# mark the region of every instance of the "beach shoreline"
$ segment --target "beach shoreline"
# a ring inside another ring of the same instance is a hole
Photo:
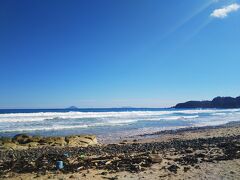
[[[82,147],[51,147],[33,148],[25,150],[19,150],[17,159],[10,156],[9,151],[1,152],[1,178],[6,179],[58,179],[60,178],[67,179],[71,177],[77,179],[83,178],[88,179],[107,179],[139,179],[148,177],[148,179],[180,179],[187,178],[194,179],[195,176],[201,174],[202,179],[213,179],[219,176],[232,179],[239,177],[240,173],[240,122],[233,122],[218,126],[199,127],[187,128],[175,130],[170,130],[149,134],[143,134],[139,136],[135,136],[118,142],[101,144],[96,146]],[[54,162],[58,159],[62,159],[65,164],[65,169],[56,171]],[[21,168],[12,167],[6,171],[6,167],[8,162],[21,162]],[[40,163],[42,168],[38,169],[33,165],[29,165],[37,162]],[[207,171],[211,167],[213,172],[221,171],[214,176]],[[49,165],[44,165],[43,161],[44,157],[50,161]],[[230,166],[230,170],[223,173],[222,170]],[[69,157],[62,157],[65,153]],[[215,166],[216,162],[219,167]],[[26,167],[24,170],[24,164]]]

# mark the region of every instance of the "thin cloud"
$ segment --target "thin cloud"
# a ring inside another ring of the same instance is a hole
[[[199,8],[192,12],[192,14],[184,19],[182,21],[178,22],[178,24],[170,30],[164,35],[163,34],[163,38],[162,36],[159,41],[169,36],[179,29],[183,26],[189,22],[195,17],[204,11],[212,5],[212,4],[217,2],[219,0],[211,0],[213,1],[208,1],[208,2],[204,4],[200,7]]]
[[[229,5],[219,9],[215,9],[211,14],[210,16],[216,18],[223,18],[227,17],[229,13],[237,11],[240,9],[240,5],[236,3]]]

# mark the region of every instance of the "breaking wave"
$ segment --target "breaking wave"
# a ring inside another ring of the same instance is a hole
[[[165,127],[188,126],[216,125],[226,123],[230,121],[235,121],[240,120],[240,109],[230,109],[226,110],[222,109],[192,109],[188,110],[166,109],[161,110],[146,110],[148,111],[140,110],[134,111],[102,112],[43,112],[21,113],[10,113],[0,114],[0,133],[7,132],[17,132],[23,131],[27,132],[40,131],[54,131],[68,129],[66,130],[77,129],[86,129],[98,127],[112,127],[123,126],[126,128],[130,128],[136,129],[141,126],[141,128],[146,127],[150,127],[154,128],[157,126],[163,128]]]

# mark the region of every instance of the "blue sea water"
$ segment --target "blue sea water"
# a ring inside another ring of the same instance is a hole
[[[240,121],[240,109],[176,109],[170,108],[168,109],[158,108],[99,108],[97,109],[72,109],[74,110],[66,109],[16,109],[0,110],[0,136],[13,136],[19,133],[25,133],[33,135],[54,136],[62,136],[76,134],[95,134],[101,137],[116,138],[124,137],[146,133],[151,133],[157,131],[169,129],[175,129],[185,127],[189,127],[204,126],[224,124],[233,121]]]

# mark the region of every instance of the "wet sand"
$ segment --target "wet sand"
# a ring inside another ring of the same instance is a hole
[[[8,170],[1,168],[1,178],[4,179],[93,179],[239,179],[240,175],[240,123],[236,122],[221,126],[213,127],[190,128],[173,131],[167,131],[150,134],[146,134],[129,138],[122,142],[118,142],[115,144],[103,144],[99,146],[84,148],[63,148],[51,147],[43,149],[34,149],[24,151],[18,158],[18,162],[22,162],[20,166]],[[35,162],[39,155],[43,155],[54,162],[55,157],[47,156],[49,152],[59,155],[58,159],[61,158],[66,162],[66,169],[61,171],[54,169],[54,165],[50,161],[44,166],[43,158],[38,160],[44,168],[42,170],[38,169],[33,165],[30,166],[31,162]],[[14,162],[7,154],[2,154],[1,159],[1,166],[6,165],[6,162]],[[60,156],[67,152],[71,156],[67,158]],[[30,173],[28,168],[24,168],[25,165],[31,169]],[[79,154],[84,154],[84,157],[79,157]]]

